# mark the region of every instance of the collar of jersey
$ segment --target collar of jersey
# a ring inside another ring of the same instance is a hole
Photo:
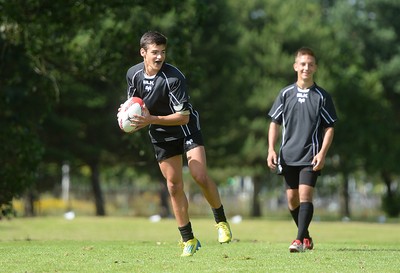
[[[144,71],[144,77],[147,79],[154,79],[155,78],[157,74],[156,74],[152,76],[147,75]]]

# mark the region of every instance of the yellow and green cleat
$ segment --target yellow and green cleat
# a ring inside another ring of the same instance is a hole
[[[218,240],[221,244],[223,243],[227,243],[231,242],[232,238],[232,233],[229,224],[226,222],[220,222],[214,226],[218,229]]]
[[[183,249],[183,251],[181,255],[181,257],[184,257],[193,256],[193,255],[201,246],[200,242],[195,238],[191,239],[186,242],[181,242],[180,244]]]

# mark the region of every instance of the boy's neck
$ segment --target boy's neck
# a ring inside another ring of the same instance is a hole
[[[299,88],[303,89],[307,89],[314,85],[314,81],[306,81],[298,80],[296,83]]]

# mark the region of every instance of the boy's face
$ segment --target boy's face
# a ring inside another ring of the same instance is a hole
[[[161,68],[165,60],[166,56],[166,45],[160,45],[152,44],[147,47],[147,51],[143,48],[141,48],[140,53],[144,60],[144,62],[147,75],[148,74],[151,76],[157,74],[158,72]]]
[[[313,56],[309,55],[301,55],[297,57],[295,62],[293,66],[295,71],[297,72],[297,76],[298,80],[309,81],[313,81],[313,76],[317,69],[317,66],[315,62],[315,58]]]

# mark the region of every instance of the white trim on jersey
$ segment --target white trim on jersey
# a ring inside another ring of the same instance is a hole
[[[313,157],[318,153],[320,144],[318,140],[318,129],[321,122],[321,120],[319,117],[318,120],[316,127],[314,128],[314,132],[312,134],[312,141]]]
[[[287,92],[295,88],[295,86],[293,85],[287,88],[287,89],[282,92],[282,93],[283,98]]]
[[[282,136],[281,147],[285,144],[286,136],[285,138],[286,133],[286,129],[287,127],[285,119],[285,116],[283,116],[282,125],[283,123],[282,130]]]
[[[283,104],[280,104],[278,108],[276,110],[271,116],[272,118],[277,119],[283,112]]]
[[[180,71],[177,67],[172,65],[168,63],[163,63],[167,66],[168,66],[172,67],[178,71],[182,76],[185,80],[186,79],[185,74],[184,76],[183,72]]]
[[[280,104],[275,111],[271,116],[273,119],[277,119],[281,114],[282,116],[283,110],[283,104]],[[289,91],[295,88],[293,87],[295,86],[291,86],[289,87],[285,90],[282,92],[281,96],[284,97],[285,97],[285,94]]]
[[[197,128],[201,128],[200,123],[200,117],[198,112],[193,110],[193,108],[191,104],[189,104],[189,107],[190,111],[193,115],[194,116],[196,117],[197,124]]]
[[[166,81],[167,86],[169,91],[168,95],[172,103],[172,105],[171,106],[171,102],[169,106],[172,112],[174,113],[181,112],[175,110],[174,105],[179,104],[180,104],[180,101],[172,94],[171,89],[168,78],[164,72],[160,73],[162,74]],[[180,125],[185,136],[191,135],[192,134],[190,130],[188,125],[187,124],[185,125]],[[190,111],[192,111],[192,107],[190,107]],[[181,73],[180,70],[179,72]],[[174,102],[175,100],[175,104]]]
[[[335,120],[329,113],[326,109],[325,106],[326,99],[320,90],[316,87],[315,89],[321,97],[321,98],[323,101],[323,103],[320,114],[321,114],[322,118],[323,117],[327,124],[331,124],[335,122]]]
[[[129,88],[128,94],[127,95],[127,99],[132,98],[136,91],[136,87],[134,85],[134,79],[138,73],[143,71],[143,69],[138,70],[132,77],[131,82],[132,85]],[[133,89],[133,92],[130,91]]]

